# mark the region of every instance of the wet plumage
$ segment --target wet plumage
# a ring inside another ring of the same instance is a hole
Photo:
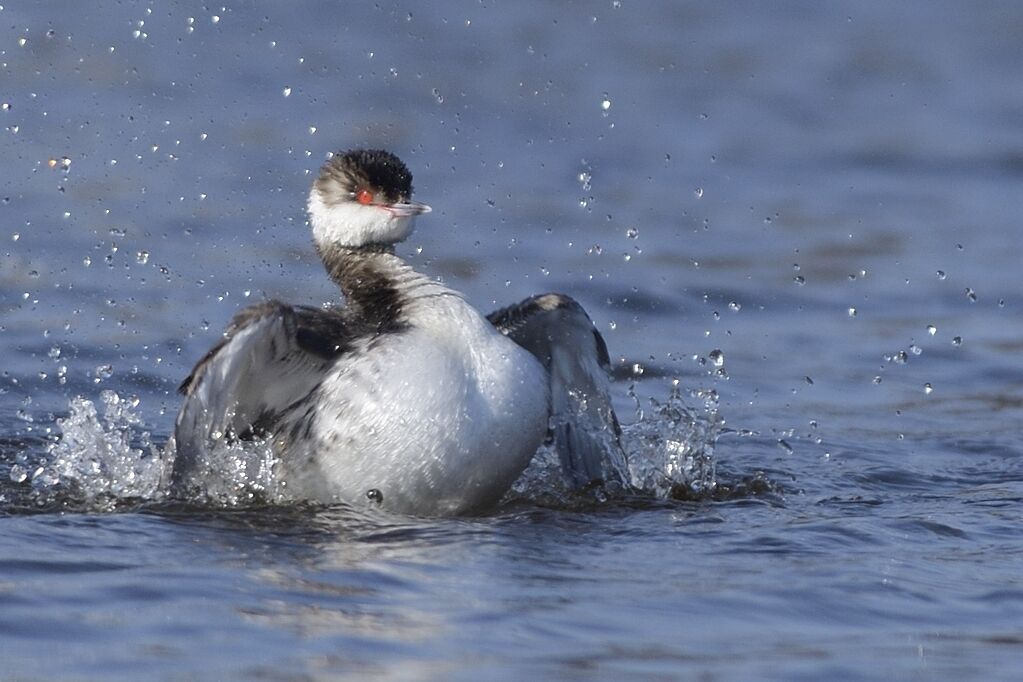
[[[495,504],[519,476],[549,433],[553,438],[567,479],[574,487],[622,477],[616,420],[608,397],[607,349],[581,306],[567,296],[548,293],[484,316],[467,303],[461,294],[414,270],[394,253],[394,245],[411,234],[413,219],[430,208],[411,201],[412,177],[406,166],[389,152],[358,150],[335,155],[325,164],[309,195],[309,214],[316,247],[328,273],[344,294],[344,304],[321,309],[269,301],[248,307],[235,316],[221,340],[202,358],[180,388],[185,398],[176,423],[173,489],[182,498],[202,492],[204,464],[220,444],[255,438],[268,439],[276,454],[288,498],[377,505],[396,512],[428,515],[465,513]]]

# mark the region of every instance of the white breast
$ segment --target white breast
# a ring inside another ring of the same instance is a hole
[[[545,436],[548,426],[548,388],[545,370],[533,356],[495,330],[486,319],[455,295],[430,296],[429,303],[410,313],[412,328],[406,332],[376,337],[355,353],[347,356],[322,381],[314,425],[307,444],[289,443],[283,465],[289,490],[296,498],[352,501],[365,500],[368,490],[379,490],[386,510],[425,515],[460,513],[496,502],[526,467]]]

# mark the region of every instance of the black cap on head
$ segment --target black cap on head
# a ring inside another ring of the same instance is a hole
[[[327,203],[331,203],[345,199],[339,193],[349,194],[363,188],[368,188],[381,193],[391,202],[408,201],[412,194],[412,176],[405,164],[395,155],[385,150],[356,149],[337,153],[324,164],[315,185]]]

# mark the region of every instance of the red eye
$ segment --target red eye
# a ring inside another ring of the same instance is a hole
[[[372,192],[366,189],[363,189],[358,191],[356,195],[356,199],[360,204],[367,205],[372,204],[374,200],[374,197]]]

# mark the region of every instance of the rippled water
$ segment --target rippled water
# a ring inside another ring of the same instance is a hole
[[[0,678],[392,678],[1015,679],[1023,663],[1023,467],[1020,267],[1023,163],[1021,8],[1015,3],[783,3],[737,6],[623,2],[241,5],[105,3],[60,8],[12,0],[0,8],[0,177]],[[311,249],[302,209],[310,177],[330,149],[385,145],[409,162],[419,198],[435,206],[404,250],[418,266],[442,277],[486,310],[543,290],[565,291],[581,300],[607,339],[616,367],[615,400],[631,438],[633,473],[661,493],[610,503],[546,500],[529,478],[490,516],[438,521],[377,516],[344,508],[179,506],[161,499],[162,452],[179,402],[173,389],[239,306],[268,296],[316,303],[334,296]],[[710,495],[670,494],[671,454],[697,451]],[[667,400],[678,377],[684,403]]]

